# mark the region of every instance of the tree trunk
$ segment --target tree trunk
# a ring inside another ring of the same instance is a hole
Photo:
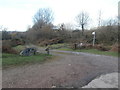
[[[82,24],[82,37],[84,34],[84,24]]]

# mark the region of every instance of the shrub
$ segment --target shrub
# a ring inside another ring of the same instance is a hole
[[[12,43],[11,40],[2,40],[2,53],[9,53],[16,54],[18,52],[12,48],[13,41]]]
[[[8,46],[2,46],[2,53],[6,53],[17,54],[17,50],[16,52],[13,48],[12,50],[12,47],[7,45]]]
[[[93,45],[91,44],[86,44],[84,45],[85,49],[92,49],[93,47]]]
[[[80,45],[79,43],[74,43],[72,44],[71,44],[70,48],[73,49],[96,49],[102,51],[108,51],[112,48],[111,47],[102,45],[102,44],[97,45],[93,46],[92,44],[86,44]],[[76,44],[76,46],[74,45]]]
[[[11,41],[12,43],[11,44],[13,47],[19,45],[24,45],[25,43],[26,42],[21,39],[12,39]]]
[[[95,45],[94,48],[99,50],[102,51],[109,51],[110,49],[110,47],[102,45],[98,44],[100,45]]]
[[[4,30],[3,32],[2,30],[2,40],[10,40],[11,38],[11,36],[9,32]]]
[[[39,45],[42,46],[53,45],[54,44],[63,43],[64,42],[62,38],[57,38],[48,40],[47,39],[43,41],[41,41]]]

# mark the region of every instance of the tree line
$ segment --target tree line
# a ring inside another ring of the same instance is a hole
[[[90,18],[88,13],[84,11],[80,12],[77,16],[76,14],[75,20],[77,24],[78,27],[81,27],[81,30],[78,29],[74,30],[68,30],[68,28],[66,28],[65,24],[60,24],[59,28],[55,29],[54,28],[53,22],[54,18],[54,14],[52,10],[49,8],[40,8],[36,13],[33,18],[33,21],[34,23],[32,27],[28,28],[28,30],[24,32],[19,32],[13,33],[7,32],[5,28],[1,28],[2,32],[2,40],[17,39],[21,39],[25,41],[27,43],[38,43],[46,40],[50,40],[55,38],[59,38],[63,40],[63,42],[80,42],[91,43],[92,41],[92,34],[91,34],[94,30],[96,33],[96,44],[101,44],[99,43],[106,44],[111,44],[111,45],[117,42],[118,40],[118,23],[116,19],[111,19],[103,24],[102,26],[101,21],[101,13],[99,14],[98,27],[90,30],[86,30],[86,28],[90,21]],[[71,25],[66,26],[68,27],[71,28]]]

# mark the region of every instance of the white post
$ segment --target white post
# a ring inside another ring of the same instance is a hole
[[[93,47],[95,44],[95,32],[92,32],[93,36]]]

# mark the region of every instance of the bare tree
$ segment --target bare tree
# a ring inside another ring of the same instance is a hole
[[[7,29],[7,28],[2,26],[1,24],[0,26],[0,30],[2,31],[6,31]]]
[[[89,16],[87,12],[83,12],[83,11],[77,15],[75,19],[77,20],[75,21],[79,24],[77,25],[82,28],[82,36],[84,33],[84,27],[88,24]]]
[[[60,25],[60,30],[65,30],[65,24],[64,23]]]
[[[109,20],[108,21],[107,26],[112,26],[116,24],[116,21],[112,19],[111,19]]]
[[[68,30],[73,30],[74,29],[74,25],[71,23],[65,23],[65,29]]]
[[[40,8],[36,14],[35,14],[33,19],[34,23],[34,27],[37,29],[39,29],[46,25],[51,24],[53,20],[53,13],[51,9],[49,8]]]
[[[111,18],[103,21],[103,25],[101,26],[117,26],[118,24],[118,18],[116,16],[115,18]]]

